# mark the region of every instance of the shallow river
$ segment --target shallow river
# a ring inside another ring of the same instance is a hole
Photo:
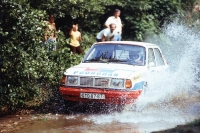
[[[108,133],[125,133],[123,132],[132,133],[145,133],[171,128],[181,124],[184,124],[193,120],[200,117],[200,93],[198,89],[193,92],[187,93],[187,95],[183,94],[172,99],[167,99],[163,100],[160,98],[157,102],[148,100],[148,102],[143,99],[149,99],[144,96],[139,99],[136,106],[127,106],[122,112],[118,112],[114,110],[110,111],[111,108],[101,108],[95,111],[93,111],[96,107],[91,106],[89,110],[81,111],[77,109],[72,112],[63,113],[64,107],[59,114],[59,112],[55,114],[47,113],[49,114],[41,114],[11,115],[4,117],[0,118],[0,131],[3,132],[24,133],[88,133]]]

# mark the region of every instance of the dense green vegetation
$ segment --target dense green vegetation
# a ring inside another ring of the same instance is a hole
[[[0,41],[0,100],[0,114],[8,113],[9,111],[13,111],[20,107],[23,107],[31,102],[38,105],[48,99],[49,95],[58,90],[58,87],[63,73],[65,69],[80,62],[82,55],[72,55],[68,46],[69,37],[68,33],[73,22],[78,22],[83,36],[83,40],[81,44],[82,48],[86,51],[95,41],[95,34],[105,27],[103,25],[108,16],[111,16],[114,9],[118,8],[122,11],[121,16],[123,27],[123,39],[143,41],[146,33],[155,34],[159,32],[165,22],[169,22],[173,20],[173,15],[189,9],[194,5],[195,0],[140,0],[136,1],[130,0],[52,0],[3,0],[0,4]],[[59,32],[58,35],[58,50],[54,51],[48,50],[45,48],[43,36],[45,28],[44,21],[47,20],[48,13],[54,13],[56,17],[56,25]]]

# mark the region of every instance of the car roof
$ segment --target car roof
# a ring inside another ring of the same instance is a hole
[[[158,45],[150,43],[145,42],[131,41],[106,41],[104,42],[97,42],[95,43],[96,45],[101,44],[124,44],[135,45],[147,47],[158,47]]]

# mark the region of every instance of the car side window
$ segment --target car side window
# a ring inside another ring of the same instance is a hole
[[[155,65],[151,67],[155,67],[156,65],[154,52],[152,48],[149,48],[148,51],[148,64],[151,62],[153,62]]]
[[[157,66],[161,66],[165,65],[164,60],[162,57],[160,50],[157,48],[155,48],[154,51],[155,53]]]

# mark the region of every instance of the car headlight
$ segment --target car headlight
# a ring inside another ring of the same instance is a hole
[[[124,79],[120,79],[114,78],[111,80],[110,86],[113,87],[121,88],[124,87]]]
[[[68,76],[67,79],[67,85],[77,85],[78,83],[78,77],[76,76]]]
[[[132,87],[132,81],[130,79],[126,79],[125,86],[127,89],[133,88]]]

